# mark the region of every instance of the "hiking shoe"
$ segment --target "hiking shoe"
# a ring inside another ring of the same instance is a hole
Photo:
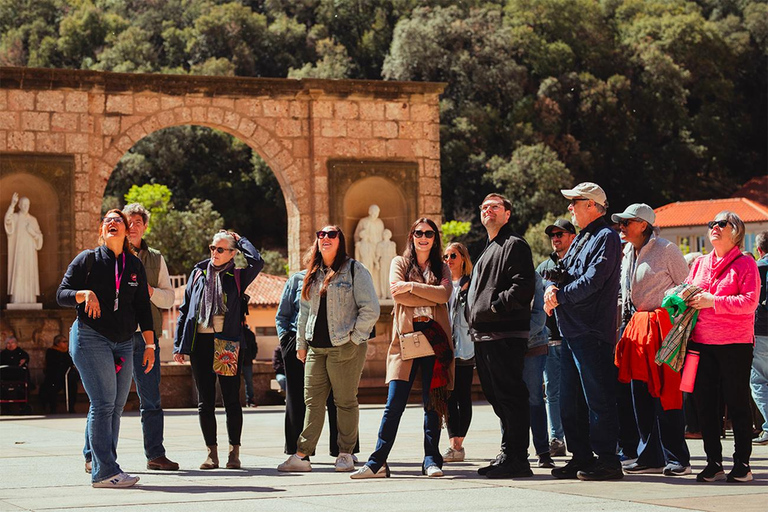
[[[485,474],[486,477],[490,479],[496,479],[517,478],[532,477],[533,473],[527,460],[523,461],[519,461],[514,459],[506,459],[505,461],[497,465]]]
[[[294,454],[290,455],[288,459],[277,467],[277,470],[281,472],[308,472],[312,471],[311,464],[307,457],[303,459]]]
[[[594,464],[592,468],[581,470],[577,472],[577,479],[585,481],[597,481],[616,480],[623,479],[624,475],[622,468],[619,464],[614,465],[610,465],[602,463],[598,460],[596,464]]]
[[[726,477],[721,463],[709,462],[703,471],[698,474],[696,478],[696,482],[712,482],[726,479]]]
[[[752,440],[753,444],[762,445],[768,445],[768,431],[763,430],[757,437]]]
[[[559,479],[577,479],[577,473],[582,470],[590,469],[595,463],[595,459],[587,461],[577,461],[574,459],[569,460],[565,466],[553,469],[551,472],[552,476]]]
[[[490,462],[487,466],[482,467],[477,470],[477,472],[480,476],[484,476],[493,468],[506,460],[506,455],[502,452],[500,452],[495,459]]]
[[[551,457],[562,456],[566,456],[566,447],[564,441],[556,438],[554,438],[550,443],[549,450]]]
[[[463,447],[457,451],[449,446],[443,454],[443,462],[461,462],[465,460],[465,451]]]
[[[366,465],[350,474],[350,479],[360,479],[383,478],[388,478],[391,476],[389,466],[386,464],[374,473],[370,466]]]
[[[422,469],[422,474],[431,477],[442,477],[444,474],[441,468],[434,464],[432,464],[426,468]]]
[[[545,452],[538,455],[538,461],[537,466],[540,468],[554,468],[555,464],[549,452]]]
[[[681,476],[691,474],[691,465],[686,466],[676,463],[668,463],[663,470],[663,474],[666,476]]]
[[[663,474],[665,467],[655,467],[643,465],[636,462],[635,463],[623,466],[623,471],[628,474]]]
[[[733,469],[728,473],[727,478],[727,482],[748,482],[753,480],[752,472],[749,465],[735,460]]]
[[[124,488],[131,487],[137,483],[140,478],[129,475],[123,472],[121,472],[111,477],[97,482],[92,483],[92,487],[97,488]]]
[[[351,454],[344,453],[340,453],[335,462],[335,472],[347,472],[354,471],[355,467],[353,458]]]

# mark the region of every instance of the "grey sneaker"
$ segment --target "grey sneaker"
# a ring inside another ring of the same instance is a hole
[[[564,441],[556,438],[554,438],[550,443],[549,448],[550,456],[554,457],[557,456],[566,456],[566,449]]]
[[[631,464],[623,466],[623,471],[628,474],[662,474],[665,468],[663,467],[655,467],[643,465],[636,462]]]
[[[92,487],[97,488],[124,488],[131,487],[137,483],[140,478],[129,475],[127,473],[121,472],[109,478],[96,482],[92,483]]]
[[[312,471],[311,462],[298,457],[298,456],[294,454],[290,455],[288,459],[277,467],[277,470],[281,472],[308,472]]]
[[[758,437],[754,438],[752,442],[754,443],[752,444],[763,445],[768,445],[768,431],[763,430]]]
[[[374,473],[370,467],[371,466],[366,465],[350,474],[350,479],[359,479],[382,478],[390,478],[390,468],[386,464],[380,468],[379,471]]]
[[[681,476],[691,474],[691,466],[683,466],[677,463],[668,463],[663,470],[663,474],[666,476]]]
[[[459,450],[456,450],[450,447],[449,446],[443,454],[443,462],[461,462],[465,460],[465,451],[463,447]]]
[[[344,453],[340,453],[335,462],[335,472],[347,472],[354,471],[355,467],[353,458],[351,454]]]

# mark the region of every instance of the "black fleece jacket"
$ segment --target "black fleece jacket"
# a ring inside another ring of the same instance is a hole
[[[533,266],[531,249],[523,238],[514,232],[509,225],[505,225],[493,240],[490,240],[473,268],[468,295],[470,332],[474,341],[519,337],[527,338],[530,327],[531,305],[535,289],[535,271]]]

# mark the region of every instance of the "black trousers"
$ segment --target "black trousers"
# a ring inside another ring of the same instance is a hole
[[[722,463],[721,429],[723,420],[720,399],[721,394],[733,426],[734,442],[734,460],[748,465],[752,449],[752,420],[750,404],[750,378],[753,346],[750,344],[707,345],[689,342],[688,351],[695,350],[699,352],[700,356],[694,388],[694,396],[698,412],[704,447],[708,462]]]
[[[472,418],[472,391],[471,387],[474,374],[474,367],[471,365],[460,365],[456,364],[455,371],[454,388],[447,402],[448,409],[447,430],[450,438],[457,437],[466,437]]]
[[[295,345],[295,332],[293,342],[290,347],[280,346],[284,362],[286,381],[286,403],[284,428],[285,438],[285,446],[284,450],[286,454],[294,454],[297,450],[297,440],[304,427],[305,410],[304,395],[304,364],[297,359]],[[336,408],[332,391],[330,391],[326,404],[329,427],[329,454],[335,457],[339,455]],[[359,453],[359,438],[352,453]]]
[[[238,364],[238,374],[231,377],[217,375],[213,370],[214,335],[197,333],[194,348],[190,356],[191,366],[198,394],[198,410],[200,426],[207,446],[217,445],[217,425],[215,415],[216,391],[216,383],[218,379],[226,414],[226,421],[229,444],[235,446],[240,446],[243,421],[243,417],[239,394],[241,380],[240,376],[242,365]]]
[[[499,340],[476,343],[475,348],[478,373],[483,391],[501,423],[501,451],[509,458],[526,461],[529,443],[530,415],[528,400],[528,391],[522,376],[524,359],[524,355],[527,349],[527,338],[509,338]]]

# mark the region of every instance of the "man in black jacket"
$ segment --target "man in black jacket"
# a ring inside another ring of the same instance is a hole
[[[476,346],[477,367],[483,391],[501,422],[501,452],[489,465],[478,470],[479,474],[492,478],[531,477],[532,473],[527,458],[530,422],[527,388],[522,377],[523,365],[530,328],[531,307],[535,286],[535,277],[531,251],[526,241],[508,226],[511,213],[511,203],[500,194],[489,194],[481,205],[481,221],[488,233],[488,243],[473,269],[468,295],[470,335]]]

